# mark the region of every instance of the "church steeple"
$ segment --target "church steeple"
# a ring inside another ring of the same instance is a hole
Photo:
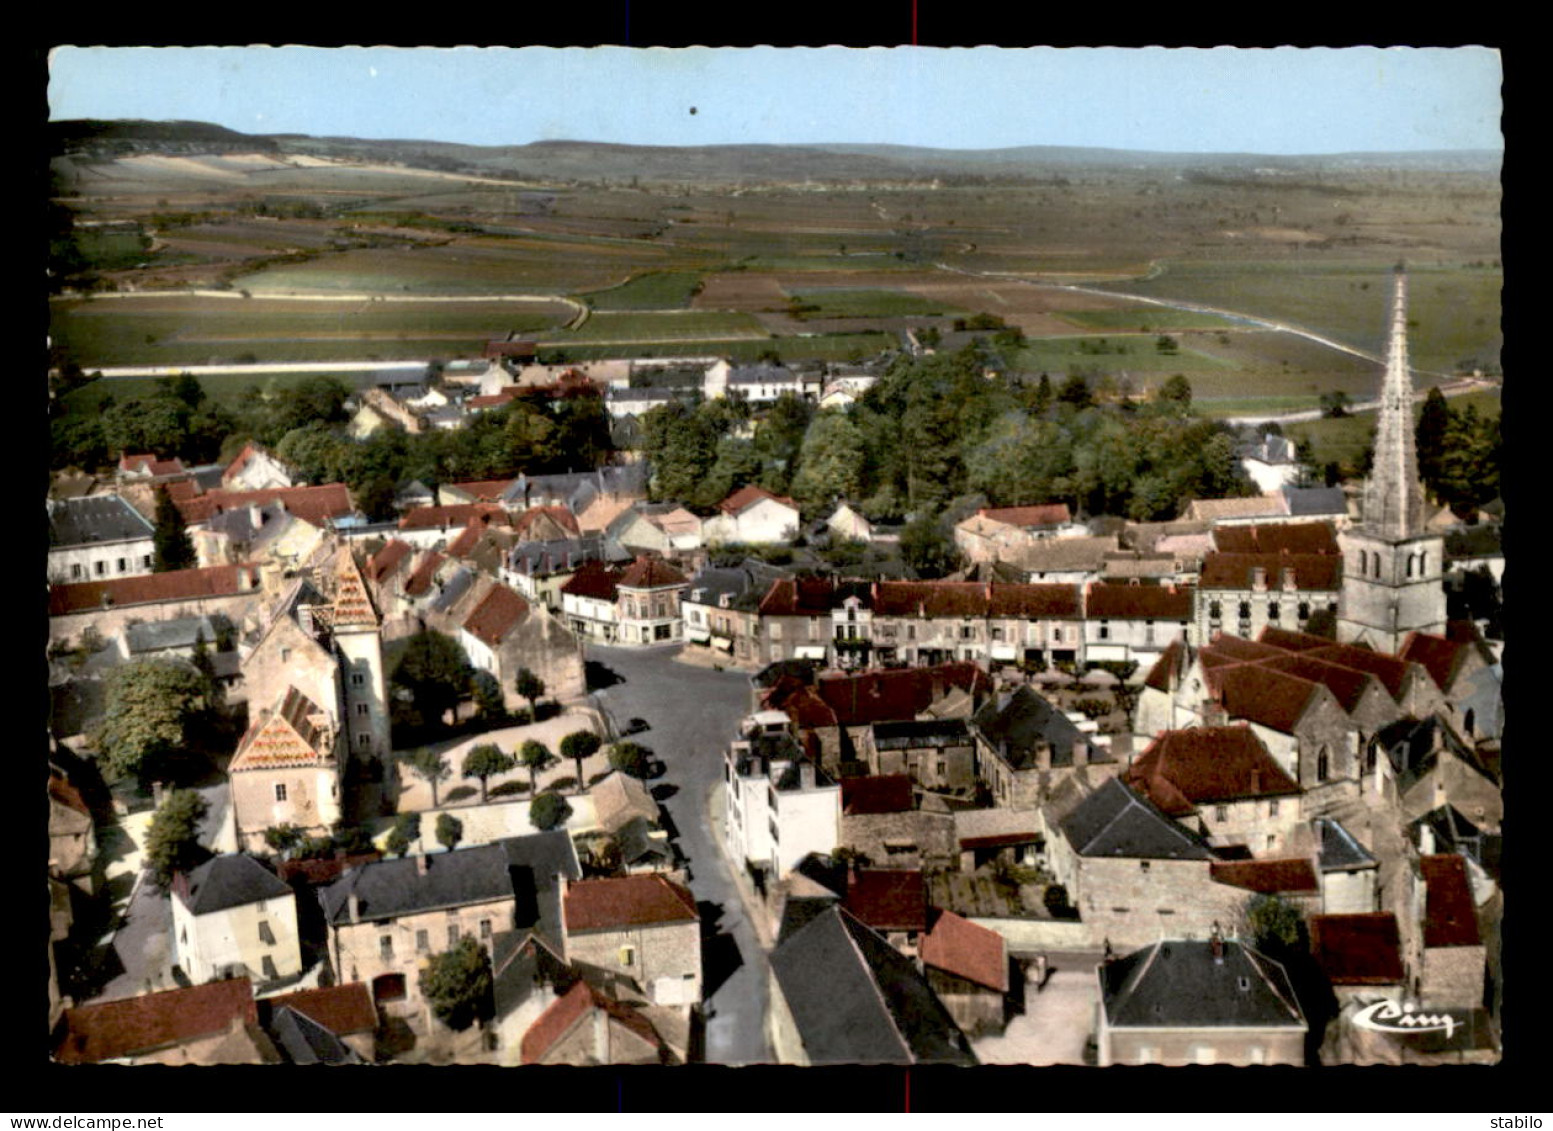
[[[1395,270],[1387,361],[1380,392],[1373,468],[1364,488],[1361,522],[1374,533],[1388,539],[1405,539],[1420,533],[1424,519],[1424,501],[1417,468],[1415,431],[1413,419],[1413,387],[1407,356],[1406,277],[1402,263]]]

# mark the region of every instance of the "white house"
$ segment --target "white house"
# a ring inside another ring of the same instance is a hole
[[[296,485],[289,468],[264,449],[250,442],[227,467],[222,473],[221,486],[228,490],[248,491],[290,487]]]
[[[830,854],[841,841],[841,787],[826,776],[816,763],[803,757],[794,739],[788,734],[764,734],[732,743],[725,758],[726,809],[724,835],[730,854],[780,880],[809,853]]]
[[[702,527],[702,537],[707,544],[726,543],[768,544],[790,542],[799,532],[800,511],[797,503],[792,499],[774,494],[758,486],[744,486],[719,504],[719,514],[707,520]]]
[[[301,974],[302,966],[295,899],[293,889],[249,855],[219,855],[187,873],[175,876],[172,892],[173,942],[177,963],[193,983],[199,984],[229,977],[247,977],[261,985]]]
[[[873,526],[867,518],[843,500],[826,521],[826,526],[833,537],[846,540],[869,542],[873,541]]]
[[[154,552],[154,526],[117,494],[69,499],[50,499],[47,504],[49,521],[48,580],[51,584],[97,581],[152,573]]]

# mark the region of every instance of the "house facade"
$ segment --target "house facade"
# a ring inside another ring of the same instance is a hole
[[[570,884],[565,892],[564,911],[567,961],[592,965],[632,979],[655,1005],[698,1006],[702,993],[701,926],[695,898],[688,890],[659,874],[647,874],[611,879],[585,880]]]
[[[155,552],[152,524],[118,495],[48,500],[49,544],[47,559],[48,580],[52,584],[86,582],[151,574]]]
[[[171,895],[174,952],[181,970],[196,984],[234,976],[246,977],[261,987],[301,973],[302,966],[295,895],[292,889],[251,856],[223,854],[175,878]]]

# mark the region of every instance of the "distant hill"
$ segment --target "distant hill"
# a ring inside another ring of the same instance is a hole
[[[1457,151],[1281,156],[1240,153],[1211,154],[1138,151],[1080,147],[1030,146],[977,150],[858,144],[649,146],[552,139],[516,146],[477,146],[417,139],[369,139],[288,134],[249,135],[208,123],[123,120],[75,120],[48,124],[52,152],[108,156],[139,152],[250,152],[297,153],[525,180],[591,181],[596,180],[684,183],[833,182],[923,180],[1046,180],[1078,172],[1134,169],[1252,177],[1379,168],[1496,173],[1503,159],[1499,151]]]
[[[193,121],[162,121],[81,119],[48,122],[46,132],[50,152],[55,155],[82,153],[107,156],[139,152],[278,152],[281,146],[268,138],[244,134],[215,124]]]

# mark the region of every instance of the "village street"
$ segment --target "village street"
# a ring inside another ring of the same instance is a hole
[[[690,873],[689,885],[703,914],[706,1033],[704,1059],[709,1063],[738,1065],[769,1060],[764,1028],[767,993],[766,952],[743,901],[710,811],[715,795],[720,799],[725,749],[735,736],[738,721],[750,712],[750,684],[745,672],[722,672],[675,662],[677,648],[625,649],[589,645],[587,658],[607,670],[603,677],[620,679],[594,695],[618,735],[633,717],[645,719],[650,728],[629,738],[650,748],[665,765],[664,774],[650,782],[675,830]]]

